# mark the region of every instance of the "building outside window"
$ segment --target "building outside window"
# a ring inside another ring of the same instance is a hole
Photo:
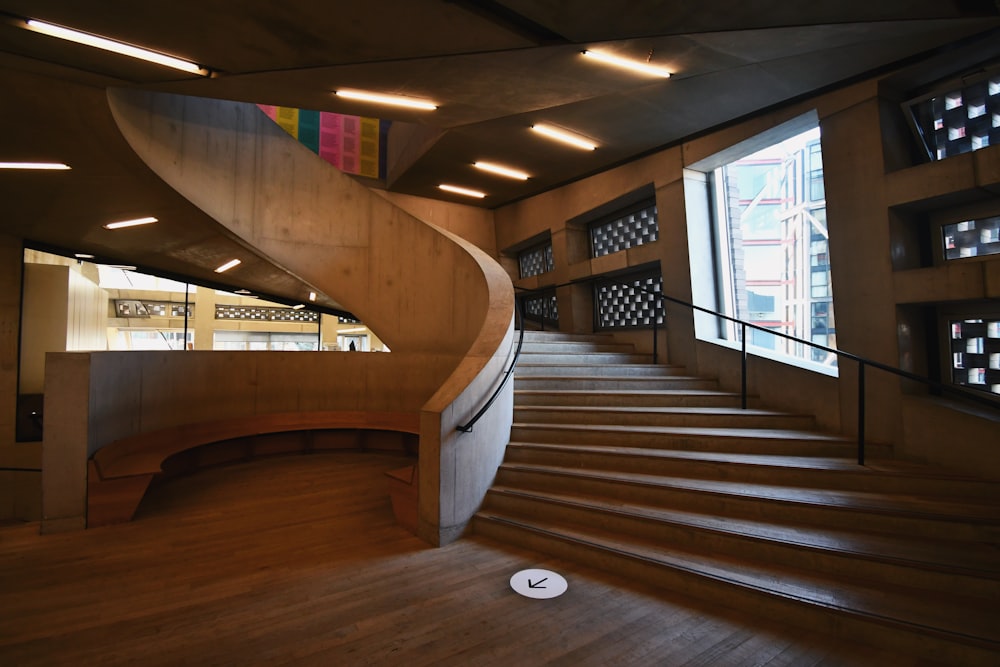
[[[724,313],[770,330],[832,348],[836,347],[832,285],[819,127],[813,128],[716,168],[711,175],[720,301]],[[748,344],[833,367],[837,364],[836,354],[754,329],[748,335]],[[739,340],[738,326],[729,323],[722,325],[724,338]]]

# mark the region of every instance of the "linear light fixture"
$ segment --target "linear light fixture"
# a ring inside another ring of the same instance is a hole
[[[107,38],[56,25],[33,19],[28,19],[25,23],[25,27],[30,30],[53,37],[119,54],[202,76],[210,76],[210,71],[193,62]]]
[[[35,162],[0,162],[0,169],[25,170],[68,170],[72,167],[63,163]]]
[[[78,259],[95,259],[95,255],[87,253],[74,253],[74,257]]]
[[[542,135],[568,144],[586,150],[594,150],[598,147],[594,142],[581,136],[577,135],[543,124],[531,125],[532,130]]]
[[[346,89],[334,91],[337,96],[347,99],[357,100],[421,110],[433,110],[437,109],[437,105],[429,101],[416,98],[363,91]]]
[[[473,166],[481,170],[519,180],[527,180],[530,176],[525,172],[489,162],[478,161],[473,163]]]
[[[233,259],[215,269],[215,273],[222,273],[229,270],[238,265],[242,263],[240,259]]]
[[[246,289],[238,289],[233,293],[243,295],[250,295],[253,293],[252,292]]]
[[[144,217],[135,219],[114,222],[103,225],[105,228],[111,230],[150,224],[158,222],[158,219],[154,217]]]
[[[317,297],[317,296],[316,292],[310,291],[308,297],[310,302],[311,301],[315,301]]]
[[[445,184],[439,184],[439,189],[449,192],[466,196],[477,198],[484,198],[486,195],[482,192],[466,188]]]
[[[293,311],[294,310],[300,310],[305,308],[305,305],[303,304],[298,304],[294,306],[292,306]]]
[[[628,59],[597,51],[585,50],[581,52],[584,56],[603,63],[645,74],[664,78],[668,78],[672,75],[668,70],[640,61]]]

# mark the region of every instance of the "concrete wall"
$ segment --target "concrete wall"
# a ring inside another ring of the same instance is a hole
[[[419,355],[429,366],[423,370],[429,377],[446,378],[423,413],[447,413],[452,405],[461,413],[470,402],[483,401],[508,353],[502,347],[512,328],[513,295],[508,276],[486,252],[454,233],[419,219],[340,172],[283,132],[253,105],[123,90],[108,91],[111,109],[123,134],[142,159],[166,182],[254,248],[344,305],[391,347],[393,355]],[[435,490],[428,486],[437,476],[423,473],[427,463],[448,455],[453,436],[426,418],[427,431],[421,433],[421,536],[437,545],[455,537],[475,509],[469,500],[441,496],[459,492],[459,487],[442,484]],[[482,448],[495,461],[509,440],[510,411],[494,427],[466,435],[464,446]],[[434,214],[441,211],[447,225],[467,228],[471,220],[489,224],[488,217],[461,207],[419,206],[411,201],[406,205]],[[463,477],[476,476],[475,489],[484,488],[496,470],[478,466],[461,470]],[[442,525],[440,507],[461,507]]]
[[[997,299],[1000,294],[1000,258],[989,259],[974,267],[940,266],[903,272],[894,269],[892,259],[902,239],[894,231],[895,220],[917,200],[920,209],[941,215],[953,198],[988,197],[987,190],[998,193],[979,209],[990,215],[1000,214],[1000,145],[934,164],[889,171],[883,161],[884,113],[878,81],[870,80],[773,112],[496,211],[498,246],[503,252],[547,232],[552,237],[556,271],[516,283],[533,289],[658,261],[663,273],[665,294],[714,309],[714,275],[711,240],[706,227],[710,212],[693,166],[737,144],[807,114],[814,114],[821,125],[838,347],[891,366],[900,364],[899,332],[904,322],[896,316],[899,305],[915,300],[933,304],[970,299]],[[894,444],[896,455],[1000,479],[1000,418],[930,398],[896,378],[869,368],[866,374],[866,429],[868,440]],[[750,388],[766,405],[815,414],[823,427],[850,435],[857,431],[857,365],[844,360],[837,378],[765,358],[751,357],[749,368]],[[578,259],[580,241],[572,219],[651,183],[655,189],[661,235],[656,242],[587,263]],[[664,343],[670,362],[686,366],[691,372],[720,378],[724,386],[737,390],[740,382],[739,352],[731,347],[697,338],[691,313],[668,304]],[[559,289],[560,328],[567,331],[589,331],[591,314],[585,286]],[[649,331],[623,335],[648,351],[653,340]],[[515,277],[513,262],[504,263]]]

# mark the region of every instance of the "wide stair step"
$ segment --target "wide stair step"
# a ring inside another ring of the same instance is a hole
[[[994,665],[1000,647],[996,629],[1000,624],[995,602],[972,596],[949,595],[949,605],[920,587],[825,577],[810,570],[751,562],[744,557],[730,558],[699,551],[684,551],[675,545],[625,537],[590,525],[583,527],[540,521],[522,521],[484,511],[476,519],[476,532],[498,540],[503,540],[611,571],[691,597],[729,607],[740,607],[770,618],[793,619],[793,623],[843,636],[847,641],[860,641],[894,649],[913,658],[944,665]]]
[[[717,380],[690,376],[683,367],[655,364],[609,336],[526,332],[524,352],[514,376],[515,415],[505,459],[472,526],[474,532],[605,569],[710,602],[768,616],[782,622],[898,651],[903,664],[1000,665],[1000,512],[1000,484],[893,459],[891,446],[868,442],[865,466],[858,465],[855,439],[819,430],[814,417],[773,411],[749,396],[744,410],[739,394],[721,389]]]

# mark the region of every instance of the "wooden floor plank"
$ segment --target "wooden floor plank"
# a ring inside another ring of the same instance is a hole
[[[259,460],[174,478],[151,488],[132,523],[73,533],[39,536],[37,526],[0,526],[0,665],[392,665],[714,665],[887,665],[886,655],[722,610],[568,562],[476,537],[432,550],[395,524],[381,475],[403,463],[400,456],[339,451]],[[524,568],[549,568],[566,576],[570,589],[552,601],[523,598],[509,587],[510,575]]]

